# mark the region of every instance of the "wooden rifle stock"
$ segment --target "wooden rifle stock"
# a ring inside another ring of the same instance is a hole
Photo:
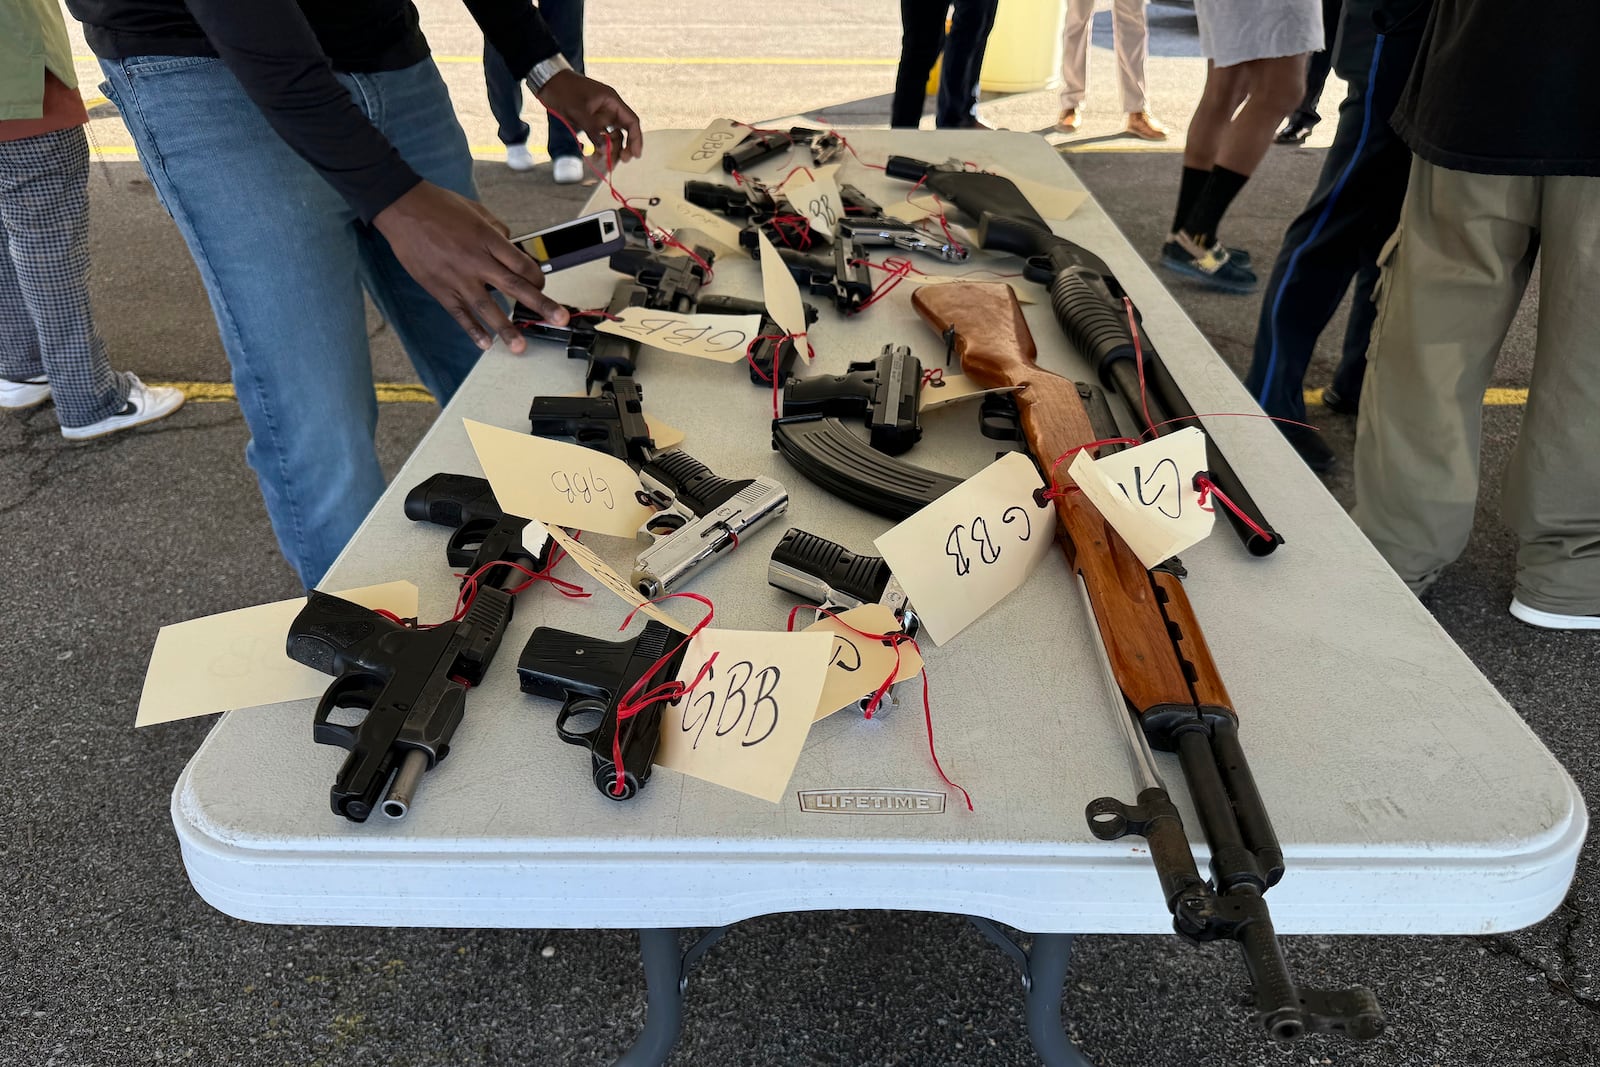
[[[1228,708],[1227,695],[1197,628],[1187,635],[1182,652],[1194,651],[1198,659],[1186,660],[1173,638],[1156,589],[1182,605],[1180,612],[1191,625],[1194,619],[1177,579],[1157,586],[1139,559],[1082,493],[1074,491],[1064,463],[1056,470],[1055,481],[1065,492],[1056,499],[1060,543],[1070,566],[1083,575],[1116,679],[1137,711],[1142,714],[1159,709],[1196,709],[1204,702]],[[953,283],[918,288],[912,301],[919,314],[943,335],[953,328],[953,345],[965,375],[985,388],[1017,387],[1016,404],[1029,451],[1046,471],[1061,456],[1096,439],[1075,383],[1036,366],[1036,347],[1013,291],[1004,283]]]
[[[1114,682],[1140,719],[1143,738],[1133,732],[1138,777],[1150,779],[1132,807],[1108,796],[1090,802],[1086,811],[1094,836],[1111,841],[1131,834],[1146,837],[1178,934],[1198,942],[1227,939],[1239,944],[1252,981],[1258,1021],[1277,1041],[1293,1040],[1309,1030],[1367,1039],[1381,1033],[1385,1022],[1375,997],[1364,987],[1329,992],[1297,986],[1283,956],[1262,894],[1282,876],[1283,857],[1238,738],[1235,713],[1180,581],[1168,569],[1149,571],[1057,465],[1058,458],[1096,439],[1075,383],[1037,367],[1035,346],[1013,291],[1005,284],[956,283],[922,287],[913,295],[913,306],[951,345],[968,377],[985,388],[1014,387],[1021,431],[1034,458],[1064,491],[1056,499],[1060,543],[1070,565],[1082,578]],[[1210,851],[1211,884],[1201,884],[1181,824],[1143,744],[1176,753]]]

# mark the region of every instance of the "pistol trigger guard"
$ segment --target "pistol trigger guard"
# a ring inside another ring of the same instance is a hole
[[[606,705],[591,697],[582,697],[567,702],[558,714],[556,722],[557,736],[564,742],[576,746],[591,747],[599,731],[599,724],[589,730],[581,732],[568,729],[566,724],[574,716],[586,714],[598,714],[603,716],[606,710]]]
[[[313,718],[313,735],[316,742],[336,745],[351,751],[355,749],[362,724],[349,725],[328,721],[332,712],[339,709],[358,709],[370,712],[381,695],[382,685],[380,680],[364,674],[351,674],[336,678],[320,698]]]

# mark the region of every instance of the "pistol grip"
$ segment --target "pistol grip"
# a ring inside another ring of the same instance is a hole
[[[289,658],[323,673],[337,676],[342,673],[345,654],[357,646],[391,631],[405,629],[366,607],[317,590],[310,590],[307,595],[307,602],[293,621],[286,642],[286,652]]]
[[[471,515],[498,512],[498,504],[487,481],[479,477],[445,473],[433,475],[410,490],[405,498],[404,511],[407,519],[449,527],[460,527]]]

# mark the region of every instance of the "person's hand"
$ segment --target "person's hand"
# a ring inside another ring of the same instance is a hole
[[[563,306],[543,294],[544,276],[536,262],[508,240],[509,230],[482,205],[424,180],[376,215],[372,224],[381,232],[408,273],[442,305],[482,350],[491,346],[494,332],[517,354],[524,350],[526,341],[488,290],[492,287],[556,325],[565,325],[569,318]]]
[[[642,156],[643,142],[638,117],[611,87],[572,71],[560,71],[547,81],[538,95],[541,104],[587,137],[594,146],[601,162],[612,166]]]

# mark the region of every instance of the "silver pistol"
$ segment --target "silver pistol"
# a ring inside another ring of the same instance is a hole
[[[676,449],[655,456],[640,469],[640,478],[652,503],[662,508],[640,528],[639,538],[651,544],[636,559],[631,583],[645,597],[656,598],[674,591],[693,570],[736,546],[740,540],[786,510],[790,499],[785,486],[766,476],[740,480],[721,478],[687,453]]]

